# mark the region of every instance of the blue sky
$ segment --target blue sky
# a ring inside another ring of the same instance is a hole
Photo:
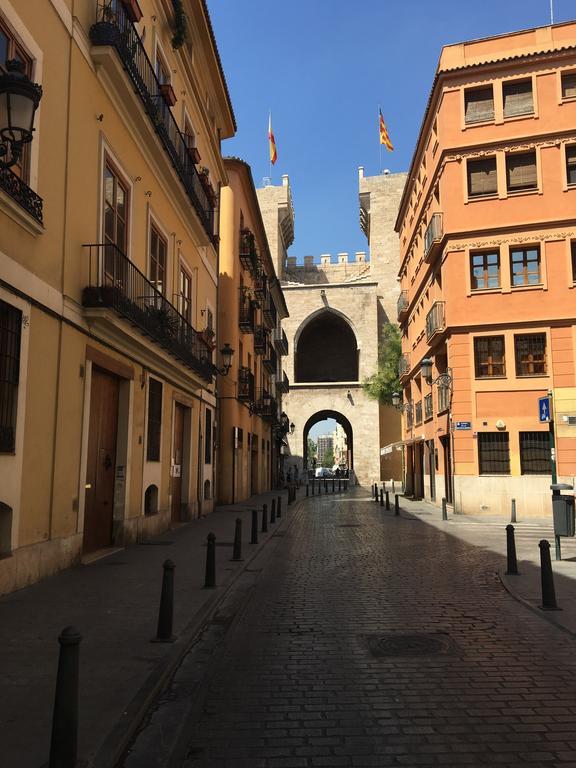
[[[547,24],[550,20],[550,0],[482,0],[478,5],[457,0],[410,0],[398,3],[391,0],[293,0],[284,4],[261,0],[207,0],[238,123],[237,137],[223,143],[223,153],[240,156],[251,165],[257,187],[269,173],[267,131],[270,108],[279,157],[273,171],[273,183],[280,183],[282,173],[290,176],[296,216],[296,237],[290,252],[293,256],[363,250],[368,246],[358,224],[357,167],[363,165],[368,176],[380,172],[377,110],[380,103],[396,151],[382,150],[383,168],[407,171],[442,45]],[[560,22],[576,16],[575,0],[554,0],[555,21]]]
[[[336,429],[337,424],[336,420],[332,419],[327,419],[317,423],[311,428],[309,433],[309,437],[315,440],[317,439],[319,435],[324,435],[333,433]]]

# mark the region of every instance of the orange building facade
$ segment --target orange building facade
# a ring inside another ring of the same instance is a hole
[[[567,23],[448,46],[443,49],[397,219],[401,256],[398,316],[402,331],[403,355],[400,362],[406,493],[438,502],[445,497],[457,513],[507,513],[514,498],[521,515],[549,515],[552,459],[556,459],[558,480],[572,483],[576,470],[576,390],[575,367],[576,267],[576,23]],[[555,452],[551,451],[549,424],[539,420],[539,399],[552,393]],[[426,376],[426,361],[431,361],[431,374]]]

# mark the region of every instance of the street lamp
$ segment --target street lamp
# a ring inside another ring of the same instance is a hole
[[[452,372],[450,368],[447,368],[446,372],[440,374],[434,380],[432,377],[432,369],[433,365],[432,360],[428,358],[424,358],[421,362],[420,368],[421,374],[428,384],[432,386],[437,385],[440,387],[451,388],[452,384]]]
[[[220,352],[222,363],[222,368],[215,368],[216,372],[221,375],[224,376],[228,375],[232,364],[232,358],[234,354],[234,350],[230,347],[229,343],[225,343]]]
[[[17,60],[8,60],[6,64],[6,72],[0,74],[0,169],[6,169],[18,162],[22,154],[23,145],[32,141],[33,134],[35,113],[42,96],[42,86],[32,83],[24,72],[24,63]]]
[[[291,435],[293,435],[295,430],[295,426],[293,422],[290,423],[289,431]]]
[[[402,404],[402,397],[400,393],[394,392],[392,395],[392,403],[395,408],[401,412],[406,412],[408,417],[410,417],[413,411],[413,400],[410,400],[404,404]]]

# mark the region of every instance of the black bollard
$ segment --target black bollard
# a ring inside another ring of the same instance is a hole
[[[380,506],[384,506],[384,493],[382,489],[380,489]]]
[[[168,559],[163,562],[163,574],[161,594],[156,637],[151,640],[151,642],[174,642],[176,638],[173,634],[174,590],[174,574],[175,566],[172,560]]]
[[[446,498],[442,498],[442,518],[443,522],[448,520],[447,511],[447,500]]]
[[[373,493],[374,500],[377,504],[378,502],[378,492],[377,483],[374,483],[374,495]]]
[[[511,499],[511,523],[515,523],[517,522],[516,511],[516,501],[513,497],[513,499]]]
[[[64,628],[58,638],[60,646],[53,714],[49,764],[49,768],[73,768],[77,765],[78,713],[79,653],[79,647],[82,637],[76,628],[72,626]]]
[[[395,494],[395,516],[399,516],[400,512],[399,503],[399,495],[397,494]]]
[[[316,495],[315,494],[315,479],[312,479],[312,496]]]
[[[390,505],[389,492],[387,489],[385,492],[385,509],[389,511],[390,509]]]
[[[335,491],[335,481],[333,477],[332,482],[332,493],[336,492]]]
[[[517,575],[519,574],[518,570],[515,543],[515,534],[513,525],[510,524],[506,526],[507,548],[507,566],[506,575]]]
[[[265,533],[266,532],[268,531],[268,525],[267,508],[267,504],[263,504],[262,515],[261,532]]]
[[[281,510],[282,509],[281,504],[282,500],[281,496],[277,496],[277,510],[276,515],[278,519],[280,519],[282,515]]]
[[[391,481],[392,487],[392,493],[395,494],[395,481],[393,480]]]
[[[215,533],[210,532],[207,537],[207,552],[206,557],[205,580],[204,588],[214,588],[216,584],[215,551],[216,541]]]
[[[271,505],[270,523],[273,524],[276,522],[276,500],[272,498]]]
[[[257,509],[253,509],[252,512],[251,537],[251,544],[258,544],[258,513]]]
[[[386,482],[384,482],[383,481],[382,486],[384,493],[386,493]]]
[[[557,605],[551,564],[550,551],[550,543],[546,540],[541,540],[539,543],[541,563],[541,575],[542,603],[539,607],[543,610],[561,610]]]
[[[232,561],[242,561],[242,522],[241,518],[236,518],[235,525],[235,530]]]
[[[306,497],[310,496],[309,495],[309,486],[307,482],[306,487]]]
[[[339,477],[338,482],[338,493],[341,493],[341,481]]]
[[[375,496],[375,494],[376,484],[372,484],[371,489],[371,497],[374,498]]]

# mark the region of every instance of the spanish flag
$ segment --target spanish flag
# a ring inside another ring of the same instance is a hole
[[[379,110],[379,122],[380,144],[385,146],[389,151],[393,151],[393,146],[390,139],[384,119],[381,110]]]
[[[268,133],[269,145],[270,163],[275,165],[277,158],[277,153],[275,140],[274,135],[272,128],[271,117],[271,112],[269,118],[269,126]]]

